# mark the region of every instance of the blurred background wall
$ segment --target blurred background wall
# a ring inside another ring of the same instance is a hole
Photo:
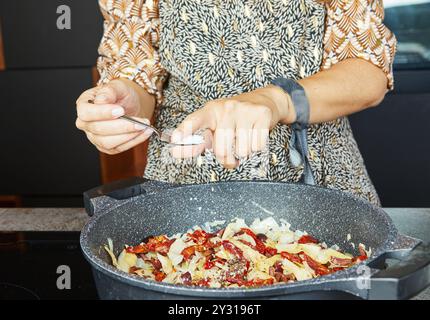
[[[104,182],[142,173],[145,162],[145,146],[140,146],[124,154],[113,157],[99,154],[87,141],[84,135],[75,128],[75,101],[81,92],[91,87],[97,78],[94,67],[97,56],[97,49],[102,33],[102,20],[96,0],[0,0],[0,163],[0,206],[81,206],[81,192]],[[349,117],[369,171],[385,206],[418,207],[430,207],[430,19],[430,0],[386,0],[386,23],[395,31],[399,41],[399,52],[396,59],[396,89],[386,97],[381,106]],[[71,30],[57,30],[57,9],[62,4],[71,8]]]

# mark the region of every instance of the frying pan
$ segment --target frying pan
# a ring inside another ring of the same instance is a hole
[[[84,255],[92,267],[99,297],[105,299],[262,299],[314,299],[351,298],[374,299],[406,299],[418,293],[430,284],[430,246],[416,239],[405,236],[398,232],[389,216],[380,208],[349,194],[316,186],[278,182],[258,181],[235,181],[193,185],[177,185],[140,178],[134,178],[91,189],[84,194],[85,207],[91,218],[82,230],[80,241]],[[249,224],[256,218],[265,218],[271,216],[278,221],[282,218],[288,221],[293,229],[305,230],[329,245],[337,244],[343,251],[358,255],[357,246],[361,242],[372,249],[372,255],[364,262],[342,271],[315,279],[255,288],[204,288],[175,285],[151,281],[118,270],[111,265],[111,260],[103,248],[109,237],[113,240],[115,254],[119,254],[125,244],[137,244],[150,235],[182,233],[194,226],[217,220],[229,221],[236,217],[244,218]],[[385,268],[385,262],[387,258],[400,260],[391,267]]]

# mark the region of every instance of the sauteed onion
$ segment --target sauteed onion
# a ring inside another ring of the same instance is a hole
[[[305,280],[329,274],[352,266],[366,259],[370,253],[363,245],[359,246],[360,255],[355,257],[347,253],[341,252],[337,246],[329,247],[305,232],[290,230],[290,225],[284,221],[279,224],[271,217],[262,220],[256,219],[249,227],[243,219],[236,218],[224,228],[213,232],[210,228],[224,223],[219,221],[205,224],[204,228],[196,227],[183,234],[179,234],[169,237],[165,235],[150,237],[136,246],[126,246],[117,258],[114,254],[113,244],[110,238],[105,248],[112,260],[112,264],[120,270],[140,276],[146,279],[176,284],[217,288],[224,287],[254,287]]]

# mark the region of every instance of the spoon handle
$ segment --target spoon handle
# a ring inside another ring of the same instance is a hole
[[[160,138],[161,136],[161,132],[157,129],[154,127],[150,125],[140,121],[128,116],[124,115],[119,118],[121,118],[130,122],[140,125],[144,127],[153,130]]]

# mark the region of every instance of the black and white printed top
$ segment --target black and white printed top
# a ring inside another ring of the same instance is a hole
[[[327,58],[324,51],[328,42],[324,37],[326,29],[326,6],[313,0],[251,0],[247,1],[233,0],[166,0],[154,3],[159,7],[152,8],[159,19],[151,21],[150,30],[156,22],[157,33],[149,34],[150,43],[158,43],[157,51],[152,52],[168,76],[157,109],[155,126],[162,129],[176,128],[186,116],[201,107],[209,100],[240,94],[266,85],[279,76],[300,79],[318,72]],[[186,184],[226,180],[266,180],[298,182],[302,174],[303,166],[291,166],[289,154],[289,143],[292,128],[288,125],[278,124],[270,133],[270,141],[268,150],[252,154],[235,169],[225,169],[210,150],[195,159],[178,160],[170,157],[168,146],[155,139],[150,140],[145,178]],[[316,183],[322,186],[350,192],[379,206],[379,199],[367,173],[347,118],[343,117],[331,122],[312,125],[308,128],[309,161]],[[125,76],[134,81],[139,74],[142,86],[149,88],[151,76],[148,71],[157,72],[156,66],[150,65],[153,69],[142,68],[128,72],[129,65],[123,61],[112,73],[105,52],[112,50],[106,41],[101,43],[99,67],[103,83],[118,77]],[[111,19],[116,13],[105,8],[104,15]]]

